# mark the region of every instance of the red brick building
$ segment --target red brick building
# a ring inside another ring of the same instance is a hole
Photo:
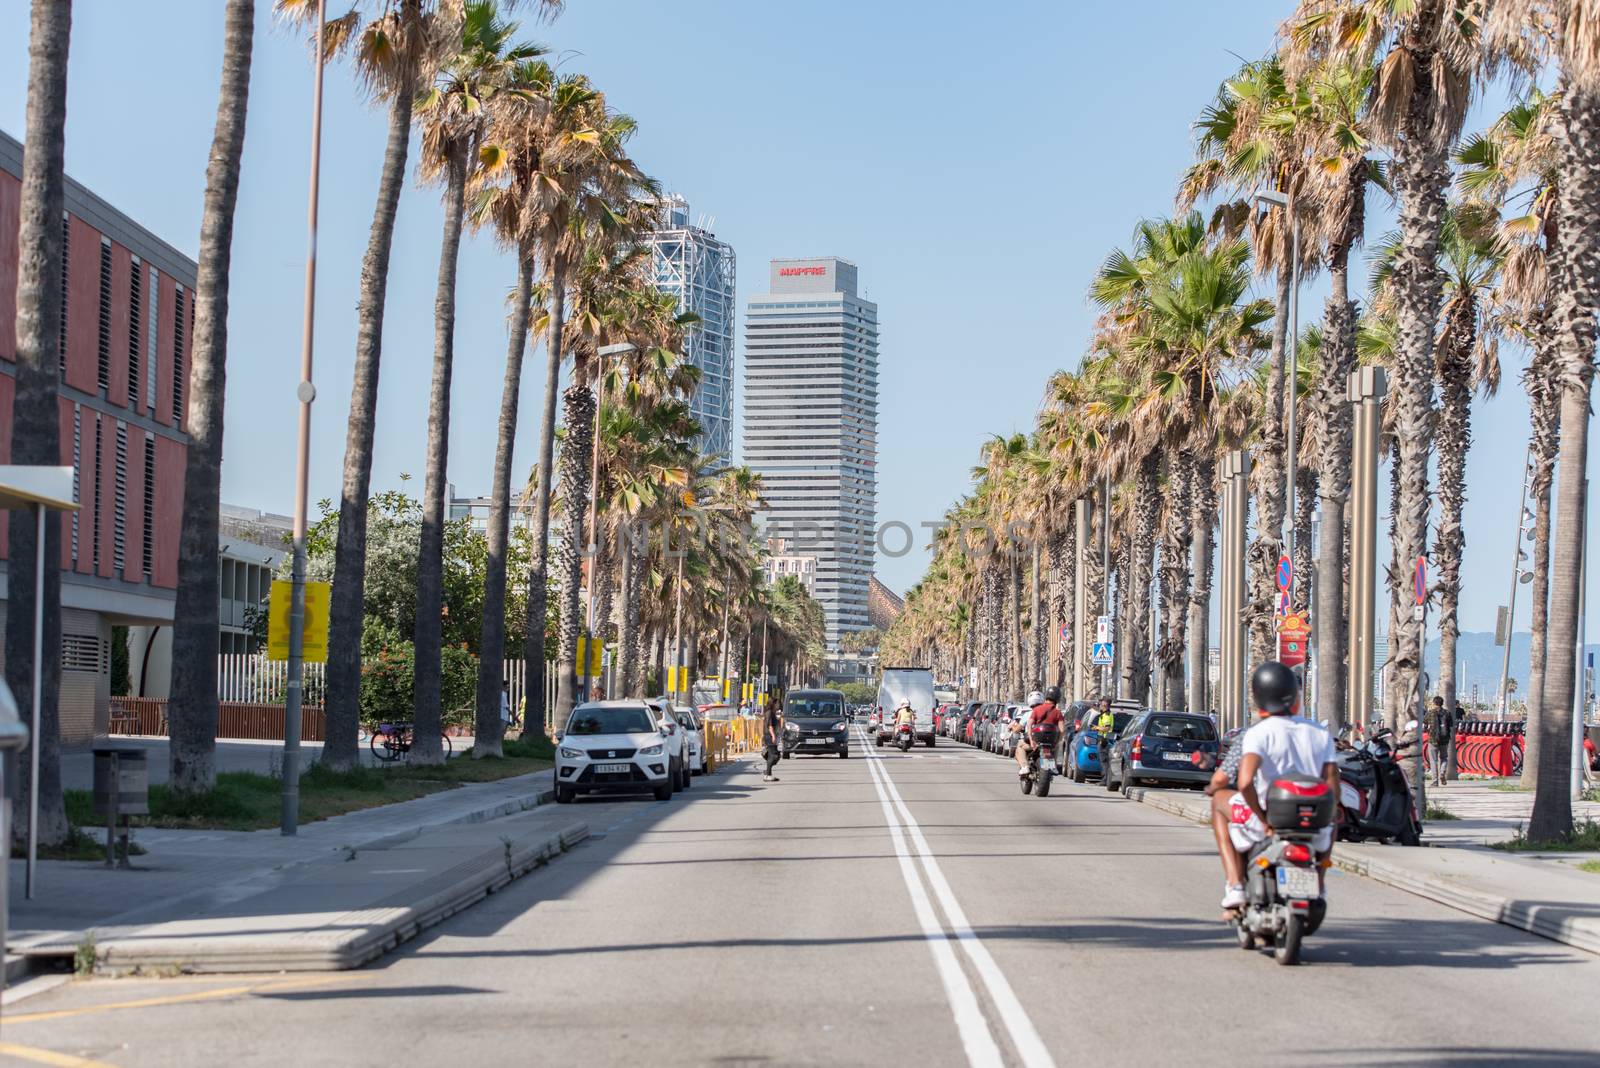
[[[111,626],[165,627],[172,621],[187,439],[183,427],[194,316],[195,263],[68,177],[65,192],[61,385],[59,389],[61,464],[73,466],[80,511],[62,520],[62,658],[61,716],[63,743],[80,744],[105,731],[108,711]],[[22,144],[0,131],[0,464],[9,462],[16,351],[15,330],[22,159]],[[0,522],[0,619],[3,623],[7,597],[6,528]]]

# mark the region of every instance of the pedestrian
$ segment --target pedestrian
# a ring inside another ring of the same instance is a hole
[[[763,755],[766,762],[766,769],[763,778],[763,782],[775,782],[779,781],[773,770],[781,756],[781,743],[783,727],[781,714],[775,706],[767,709],[763,717],[763,738],[764,742]]]
[[[509,695],[509,681],[503,681],[500,698],[499,713],[503,734],[513,726],[513,720]]]
[[[1428,742],[1428,756],[1430,763],[1430,785],[1442,786],[1447,779],[1447,766],[1451,740],[1454,732],[1454,718],[1445,705],[1442,697],[1436,696],[1432,699],[1426,726]]]

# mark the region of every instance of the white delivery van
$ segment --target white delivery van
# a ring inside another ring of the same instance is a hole
[[[878,717],[875,743],[880,746],[893,737],[896,711],[902,702],[909,701],[916,715],[916,738],[929,748],[935,745],[933,714],[935,705],[933,676],[930,669],[910,667],[887,667],[882,670],[875,708]]]

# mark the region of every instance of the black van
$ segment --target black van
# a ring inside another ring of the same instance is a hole
[[[844,695],[839,690],[817,689],[789,690],[784,701],[783,714],[785,725],[782,746],[782,756],[787,759],[796,753],[819,755],[836,754],[843,759],[848,757],[849,712]]]

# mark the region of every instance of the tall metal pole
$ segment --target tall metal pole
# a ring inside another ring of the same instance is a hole
[[[30,762],[28,830],[28,848],[25,869],[25,899],[32,900],[34,893],[35,871],[37,860],[38,811],[39,805],[39,773],[41,736],[40,729],[42,706],[42,670],[44,659],[44,602],[46,546],[46,506],[42,503],[34,503],[36,521],[35,566],[34,629],[30,739]]]
[[[1506,642],[1503,656],[1499,687],[1499,720],[1504,721],[1508,712],[1508,702],[1509,666],[1515,613],[1516,597],[1522,570],[1521,563],[1523,552],[1522,546],[1527,519],[1527,499],[1533,458],[1530,444],[1525,465],[1514,546],[1513,567],[1507,613]]]
[[[1090,519],[1091,501],[1087,495],[1074,502],[1074,518],[1076,527],[1074,589],[1075,604],[1072,661],[1072,693],[1074,701],[1086,700],[1088,696],[1085,680],[1085,644],[1089,624],[1087,618],[1087,561],[1092,550],[1088,543],[1091,528]]]
[[[1371,719],[1373,696],[1372,690],[1375,647],[1378,450],[1382,398],[1387,390],[1384,369],[1370,365],[1351,372],[1347,397],[1356,408],[1351,497],[1350,636],[1348,659],[1348,698],[1351,708],[1350,721],[1364,728]],[[1335,626],[1337,621],[1324,621]]]
[[[1111,568],[1110,563],[1111,487],[1110,476],[1108,472],[1103,478],[1102,489],[1102,537],[1101,541],[1103,580],[1101,615],[1111,615]],[[1112,665],[1103,665],[1101,669],[1101,696],[1112,694]]]
[[[313,383],[313,341],[323,88],[325,15],[326,0],[317,0],[318,29],[315,46],[312,133],[308,211],[308,244],[305,274],[301,374],[296,393],[300,403],[299,417],[288,667],[286,694],[281,817],[281,833],[287,837],[297,834],[299,763],[301,731],[306,565],[306,546],[311,410],[316,393]]]
[[[1292,245],[1290,308],[1290,322],[1285,348],[1285,357],[1287,366],[1286,415],[1285,500],[1285,519],[1288,529],[1287,546],[1289,559],[1294,560],[1297,535],[1295,519],[1295,507],[1297,484],[1297,443],[1296,420],[1298,373],[1298,304],[1300,241],[1300,220],[1291,203],[1286,209],[1291,215]],[[1289,591],[1292,605],[1295,580],[1292,570]]]
[[[593,423],[590,491],[587,514],[589,522],[588,551],[589,574],[586,616],[585,649],[580,665],[582,700],[590,700],[592,680],[589,671],[595,632],[595,615],[597,585],[599,580],[598,481],[602,413],[605,389],[604,354],[597,356],[596,389],[596,410]]]
[[[1578,519],[1580,565],[1579,570],[1579,616],[1577,642],[1575,696],[1571,745],[1571,797],[1575,802],[1582,799],[1584,766],[1586,757],[1583,746],[1586,697],[1585,674],[1587,571],[1588,478],[1584,478],[1582,504]]]

